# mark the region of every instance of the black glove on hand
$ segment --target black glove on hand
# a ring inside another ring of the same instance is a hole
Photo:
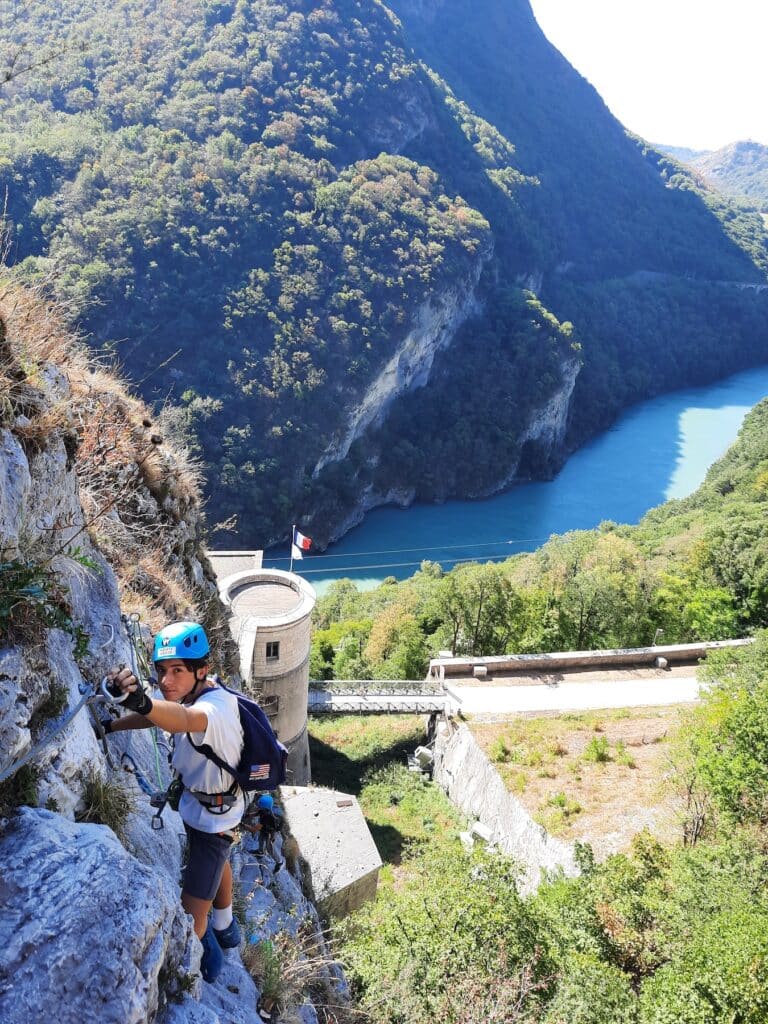
[[[139,684],[135,692],[129,692],[126,698],[122,703],[122,707],[138,713],[142,715],[146,715],[150,713],[153,707],[153,702]]]

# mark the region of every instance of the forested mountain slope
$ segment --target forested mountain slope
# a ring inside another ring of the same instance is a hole
[[[356,509],[386,499],[484,493],[517,476],[552,472],[571,447],[641,395],[709,378],[768,356],[768,297],[762,291],[768,252],[762,220],[702,190],[677,166],[626,135],[593,90],[542,37],[526,0],[482,0],[471,8],[457,0],[385,5],[374,1],[242,0],[86,0],[54,8],[35,0],[12,29],[30,48],[68,41],[57,60],[10,81],[0,95],[0,187],[7,189],[10,248],[25,276],[46,277],[101,344],[107,338],[146,397],[181,403],[175,418],[200,439],[217,516],[239,511],[241,543],[266,543],[300,520],[321,540],[335,533]]]
[[[768,147],[753,141],[739,141],[713,152],[702,154],[687,162],[713,187],[735,198],[746,198],[763,211],[768,210]]]

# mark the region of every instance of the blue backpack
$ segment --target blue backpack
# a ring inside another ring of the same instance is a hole
[[[288,752],[285,746],[279,742],[265,713],[255,700],[224,685],[218,678],[214,677],[218,687],[236,696],[243,735],[243,746],[241,756],[237,766],[230,766],[217,754],[209,744],[197,744],[187,735],[193,747],[220,768],[232,775],[236,783],[244,792],[273,790],[285,782]],[[198,699],[211,689],[207,688],[198,695]]]

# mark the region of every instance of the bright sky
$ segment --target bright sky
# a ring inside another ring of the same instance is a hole
[[[762,0],[530,0],[537,20],[546,36],[596,89],[616,117],[629,129],[653,143],[715,150],[732,142],[749,139],[768,145],[768,103],[766,99],[766,49],[768,45],[768,2]]]

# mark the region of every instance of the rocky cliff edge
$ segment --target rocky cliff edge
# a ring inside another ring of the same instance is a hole
[[[55,1019],[61,1023],[239,1024],[254,1021],[266,960],[283,980],[280,998],[286,1000],[286,975],[304,979],[291,993],[294,1019],[312,1023],[323,1012],[302,995],[310,984],[330,1002],[344,1002],[343,979],[325,955],[317,913],[304,897],[299,876],[286,869],[279,841],[275,857],[259,857],[247,837],[234,854],[240,878],[239,912],[249,943],[228,955],[226,968],[216,985],[203,985],[199,975],[200,946],[178,901],[183,829],[179,816],[166,808],[161,831],[153,829],[149,792],[165,787],[168,754],[162,734],[122,733],[100,743],[93,725],[108,709],[94,700],[99,681],[111,666],[132,661],[122,614],[134,613],[152,628],[170,618],[197,616],[212,630],[225,664],[234,655],[201,543],[203,523],[195,466],[117,379],[91,361],[63,329],[54,311],[36,297],[0,280],[0,865],[0,951],[0,1019],[9,1024]],[[305,961],[314,963],[313,975],[296,967]]]

